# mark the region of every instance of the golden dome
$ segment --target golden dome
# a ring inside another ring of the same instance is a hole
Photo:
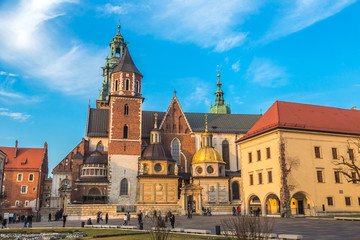
[[[215,148],[211,147],[203,147],[197,151],[194,155],[192,160],[192,164],[205,163],[225,163],[223,160],[221,155]]]

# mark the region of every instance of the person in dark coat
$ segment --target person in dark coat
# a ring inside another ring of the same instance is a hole
[[[48,222],[51,222],[51,213],[49,213],[48,218]]]
[[[32,220],[33,216],[31,215],[29,215],[28,218],[28,227],[31,228],[32,228]]]
[[[175,222],[175,217],[173,213],[170,218],[170,222],[173,229],[174,228]]]
[[[5,228],[7,228],[6,224],[7,226],[7,220],[4,218],[2,221],[2,229]]]
[[[67,215],[63,214],[62,216],[63,220],[63,227],[65,227],[66,223],[66,221]]]
[[[107,212],[105,218],[106,224],[108,224],[109,216]]]

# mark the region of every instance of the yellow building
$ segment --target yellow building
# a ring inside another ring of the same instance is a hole
[[[177,204],[178,200],[178,185],[179,177],[176,163],[172,158],[171,154],[161,145],[161,136],[160,131],[157,127],[157,115],[155,112],[155,120],[154,129],[151,130],[150,135],[150,145],[147,146],[143,152],[139,162],[140,167],[138,176],[140,188],[140,195],[139,204]]]
[[[277,101],[269,109],[244,137],[240,138],[237,142],[240,148],[242,176],[243,182],[242,195],[243,208],[246,213],[259,213],[263,215],[284,214],[290,213],[294,215],[327,215],[360,213],[360,184],[347,178],[341,171],[344,171],[350,175],[354,174],[351,170],[336,164],[340,161],[341,157],[353,159],[359,158],[358,148],[352,140],[360,136],[360,111]]]

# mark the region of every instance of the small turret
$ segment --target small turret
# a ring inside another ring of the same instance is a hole
[[[217,85],[218,89],[217,90],[215,93],[215,105],[212,106],[212,103],[210,106],[210,113],[231,114],[230,105],[226,105],[224,98],[224,93],[221,88],[222,84],[220,80],[220,76],[221,77],[219,69],[218,68],[218,72],[217,76],[218,78]],[[218,66],[219,68],[219,65]]]

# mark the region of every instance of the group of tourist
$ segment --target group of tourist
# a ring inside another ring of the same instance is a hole
[[[235,215],[240,216],[241,214],[241,206],[240,205],[236,208],[235,206],[232,208],[233,216],[237,216]]]
[[[209,207],[210,208],[205,208],[203,207],[202,209],[204,217],[205,216],[212,216],[211,208]]]
[[[9,223],[9,224],[13,223],[13,224],[17,223],[24,222],[24,228],[32,228],[32,226],[33,216],[30,214],[26,216],[25,215],[19,216],[18,216],[15,214],[12,215],[14,216],[7,218],[3,218],[0,214],[0,221],[2,225],[1,229],[7,228],[7,224]]]

